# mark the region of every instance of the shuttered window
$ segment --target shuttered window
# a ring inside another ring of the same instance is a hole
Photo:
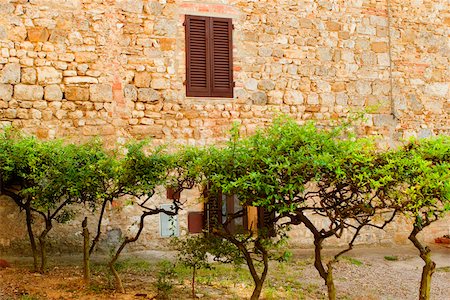
[[[160,233],[161,237],[172,237],[179,236],[179,232],[178,217],[177,215],[173,216],[167,214],[161,211],[160,216]],[[164,204],[159,207],[164,210],[174,212],[174,209],[172,204]]]
[[[233,93],[232,52],[232,24],[231,19],[187,15],[185,24],[186,28],[186,95],[190,97],[214,97],[233,98]]]

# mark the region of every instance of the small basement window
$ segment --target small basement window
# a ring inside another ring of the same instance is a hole
[[[179,230],[178,217],[177,215],[173,216],[171,216],[161,211],[160,216],[160,233],[161,237],[174,237],[179,236]],[[167,211],[174,211],[173,205],[171,204],[164,204],[159,207]]]

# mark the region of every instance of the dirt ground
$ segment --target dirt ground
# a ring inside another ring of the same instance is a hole
[[[52,257],[49,272],[44,275],[29,272],[30,258],[5,257],[14,267],[0,270],[0,300],[19,299],[23,300],[60,299],[153,299],[157,294],[156,282],[160,266],[158,262],[164,259],[173,260],[174,252],[145,251],[127,256],[118,266],[126,289],[126,294],[119,294],[114,291],[112,279],[103,264],[105,257],[97,257],[93,264],[93,280],[89,287],[83,286],[81,269],[78,265],[80,257]],[[382,299],[417,299],[422,263],[414,248],[407,246],[393,247],[366,247],[351,250],[336,266],[334,274],[339,299],[369,300]],[[262,299],[326,299],[326,288],[313,266],[312,250],[292,250],[293,258],[287,263],[272,262],[262,295]],[[250,296],[252,289],[252,281],[245,266],[239,269],[226,265],[218,265],[212,270],[201,270],[198,275],[197,296],[204,299],[244,299]],[[432,287],[432,300],[450,300],[450,248],[436,245],[433,249],[433,258],[437,265],[437,269],[433,276]],[[169,294],[170,299],[190,299],[190,270],[180,266],[176,268],[177,276],[172,279],[173,288]],[[337,250],[327,250],[326,254],[331,255]]]

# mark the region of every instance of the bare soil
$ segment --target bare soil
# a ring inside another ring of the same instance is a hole
[[[43,275],[30,272],[30,258],[6,257],[13,267],[0,270],[0,300],[19,299],[26,300],[57,299],[155,299],[158,294],[156,283],[159,270],[158,260],[166,259],[173,260],[174,252],[147,251],[128,255],[118,266],[126,288],[126,294],[119,294],[114,291],[112,279],[103,264],[105,257],[97,257],[93,264],[93,279],[89,288],[83,284],[80,257],[52,257],[49,273]],[[423,263],[417,255],[415,249],[409,246],[393,247],[366,247],[350,251],[335,267],[334,275],[339,299],[384,299],[417,299],[419,282]],[[287,263],[272,263],[262,296],[263,299],[326,299],[326,288],[313,266],[312,249],[295,249],[291,260]],[[218,265],[212,270],[201,270],[198,275],[197,296],[204,299],[244,299],[250,296],[252,289],[252,282],[245,266],[239,269],[226,265]],[[432,287],[432,300],[450,300],[450,247],[437,246],[433,248],[433,258],[437,264],[437,269],[433,276]],[[173,288],[170,293],[169,299],[190,299],[190,271],[180,266],[176,268],[178,276],[172,280]],[[331,255],[337,251],[329,249],[326,254]]]

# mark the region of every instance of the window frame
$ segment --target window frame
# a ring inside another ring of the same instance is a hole
[[[184,23],[185,31],[185,53],[186,79],[185,83],[186,89],[186,96],[189,97],[226,98],[234,98],[234,86],[235,88],[233,73],[233,23],[231,18],[192,15],[186,14]],[[206,55],[205,59],[206,67],[206,88],[198,88],[192,86],[191,69],[192,65],[191,62],[192,58],[190,44],[192,32],[191,27],[191,20],[201,20],[205,21],[205,48]],[[214,22],[228,22],[228,33],[227,37],[228,43],[228,70],[229,68],[228,80],[229,88],[221,88],[216,85],[214,76],[215,72],[215,55],[217,54],[214,50]]]

